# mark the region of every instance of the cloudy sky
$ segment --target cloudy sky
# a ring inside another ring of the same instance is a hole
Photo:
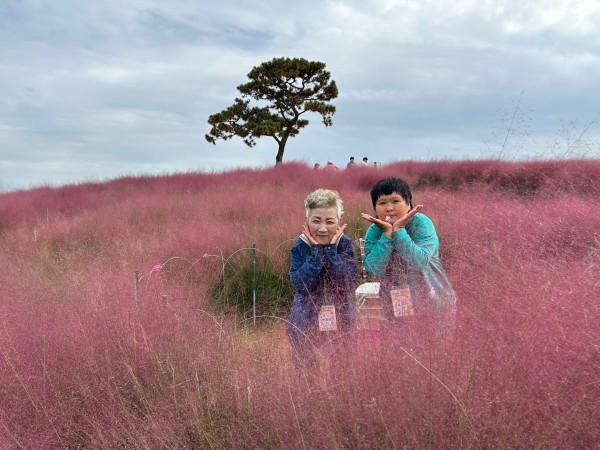
[[[307,117],[312,123],[287,144],[284,160],[344,164],[350,156],[384,162],[406,159],[524,158],[553,157],[600,157],[600,1],[587,0],[377,0],[280,2],[273,0],[221,0],[214,2],[174,0],[0,0],[0,190],[108,179],[124,175],[161,174],[192,170],[219,171],[239,167],[264,167],[274,163],[276,142],[264,137],[255,148],[248,148],[238,138],[212,146],[205,141],[208,116],[229,106],[238,94],[236,87],[248,80],[246,74],[254,67],[275,57],[300,57],[324,62],[339,88],[332,128],[323,126],[317,115]]]

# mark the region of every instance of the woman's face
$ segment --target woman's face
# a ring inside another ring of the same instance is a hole
[[[323,207],[321,208],[315,208],[311,209],[310,214],[307,220],[310,233],[315,240],[320,244],[326,244],[330,243],[333,237],[337,233],[339,226],[339,219],[337,215],[337,208],[333,207]]]
[[[375,205],[375,209],[377,218],[392,224],[408,213],[410,207],[401,195],[395,192],[389,195],[383,195],[378,198]]]

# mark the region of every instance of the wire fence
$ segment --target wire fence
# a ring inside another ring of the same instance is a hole
[[[237,249],[226,256],[220,248],[217,255],[206,253],[194,260],[180,256],[173,256],[143,271],[142,266],[135,270],[134,279],[134,301],[136,306],[141,307],[147,297],[153,296],[153,301],[160,300],[165,306],[172,300],[168,293],[152,291],[146,288],[172,266],[176,264],[183,265],[178,271],[185,280],[191,274],[205,280],[218,278],[224,293],[228,284],[234,285],[235,290],[244,289],[250,292],[236,292],[237,295],[248,295],[252,298],[251,309],[244,311],[243,317],[250,315],[253,324],[256,325],[256,318],[272,315],[264,312],[257,312],[257,303],[261,298],[259,278],[259,258],[263,259],[263,266],[272,267],[283,260],[280,253],[284,248],[287,254],[289,248],[284,246],[296,240],[288,239],[281,242],[270,251],[261,250],[254,242],[250,246]],[[366,299],[378,297],[378,282],[376,278],[370,276],[364,266],[363,262],[365,258],[365,242],[364,238],[354,239],[354,245],[357,251],[357,262],[359,269],[358,284],[355,289],[355,306],[359,309],[363,307],[373,307],[373,302],[364,303]],[[596,233],[587,241],[587,267],[586,272],[594,277],[598,250],[600,246],[600,234]],[[481,249],[481,254],[488,263],[493,263],[498,255],[493,233],[486,233]],[[211,259],[218,261],[218,274],[213,273],[214,266],[206,263]],[[242,279],[246,274],[242,272],[250,267],[251,273],[249,282]],[[237,257],[245,255],[242,261],[235,261]],[[284,284],[283,280],[279,279],[280,284]],[[204,276],[209,273],[211,277]]]

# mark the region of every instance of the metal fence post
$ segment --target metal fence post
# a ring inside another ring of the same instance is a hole
[[[253,304],[253,319],[254,327],[256,324],[256,287],[257,282],[256,275],[256,245],[257,244],[253,243],[252,248],[252,256],[253,260],[252,265],[252,282]]]
[[[135,278],[134,297],[136,306],[138,306],[138,298],[140,286],[140,271],[138,268],[135,272]]]

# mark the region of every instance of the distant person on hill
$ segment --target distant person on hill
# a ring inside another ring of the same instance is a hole
[[[315,169],[319,169],[320,167],[320,163],[315,163],[313,168]]]
[[[328,170],[333,171],[339,170],[339,168],[333,163],[334,162],[328,161],[324,169],[324,170]]]
[[[346,166],[346,168],[352,168],[356,167],[356,164],[354,156],[351,156],[349,161]]]
[[[365,157],[363,157],[362,161],[361,166],[368,167],[369,163],[368,165],[368,159],[365,155]]]
[[[336,190],[318,189],[309,194],[304,201],[306,212],[306,220],[303,225],[303,232],[291,248],[290,278],[295,288],[295,293],[286,333],[292,346],[294,363],[297,368],[315,365],[317,353],[324,349],[341,348],[348,339],[353,339],[356,327],[356,318],[352,302],[354,284],[356,277],[356,265],[352,240],[343,233],[347,225],[340,222],[343,211],[343,203]]]
[[[378,181],[373,187],[370,193],[375,215],[361,214],[362,218],[371,223],[365,234],[365,255],[363,263],[369,273],[380,278],[380,297],[385,323],[392,328],[415,325],[415,320],[433,325],[433,332],[453,330],[456,318],[456,299],[454,290],[444,271],[439,256],[439,240],[434,226],[431,220],[420,212],[422,205],[413,206],[411,190],[406,181],[396,177],[387,177]]]

